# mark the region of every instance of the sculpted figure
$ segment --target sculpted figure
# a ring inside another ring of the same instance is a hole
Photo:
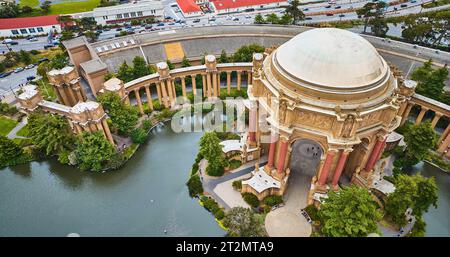
[[[355,119],[354,115],[350,114],[348,115],[347,115],[346,119],[345,119],[342,131],[342,136],[345,138],[349,138],[351,135],[352,130]]]

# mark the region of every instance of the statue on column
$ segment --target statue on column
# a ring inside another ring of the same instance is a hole
[[[350,138],[352,132],[355,119],[354,115],[350,114],[348,114],[344,122],[344,124],[342,130],[342,137],[345,138]]]

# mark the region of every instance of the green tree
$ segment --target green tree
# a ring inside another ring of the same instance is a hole
[[[146,63],[144,58],[139,56],[136,56],[133,60],[133,70],[132,68],[133,78],[136,79],[150,74],[150,72],[149,68]]]
[[[376,36],[380,37],[384,37],[389,29],[387,22],[384,18],[384,17],[379,16],[375,16],[369,23],[372,33]]]
[[[404,135],[404,139],[407,145],[405,153],[405,166],[411,166],[416,164],[421,161],[425,160],[429,154],[429,150],[435,146],[437,139],[437,135],[433,128],[432,129],[431,124],[429,121],[420,124],[411,126]]]
[[[111,159],[115,152],[114,148],[105,137],[102,131],[91,132],[83,132],[79,137],[76,144],[75,154],[77,159],[78,164],[80,169],[84,171],[85,170],[100,171],[109,160]]]
[[[432,61],[430,60],[423,64],[423,65],[412,72],[411,77],[414,80],[418,83],[416,90],[416,92],[420,94],[431,98],[439,101],[444,92],[445,82],[447,79],[449,73],[446,67],[435,69],[432,68]]]
[[[60,40],[63,41],[69,40],[74,38],[74,33],[71,31],[62,31]]]
[[[386,213],[391,217],[392,221],[401,226],[405,225],[407,223],[405,215],[407,208],[413,208],[413,214],[419,219],[425,211],[426,213],[431,205],[437,208],[437,199],[438,201],[437,187],[434,178],[426,178],[419,174],[411,176],[403,174],[399,174],[394,181],[395,187],[395,191],[388,195],[385,206]]]
[[[69,64],[68,56],[66,54],[62,53],[58,53],[52,58],[50,60],[47,67],[49,69],[47,70],[57,69],[61,69],[65,67]]]
[[[292,16],[288,15],[290,14],[285,13],[281,18],[279,21],[279,24],[286,25],[292,24],[293,20]]]
[[[166,60],[166,62],[168,66],[169,70],[171,70],[175,68],[174,64],[169,60]]]
[[[278,24],[280,23],[280,19],[279,18],[275,13],[270,13],[272,14],[267,15],[266,20],[267,23],[274,24]]]
[[[18,5],[13,2],[9,2],[2,4],[0,8],[0,18],[14,18],[18,16],[20,12],[20,9]]]
[[[29,6],[25,6],[21,7],[21,13],[26,14],[32,13],[33,12],[33,8]]]
[[[356,10],[357,15],[363,17],[364,19],[364,26],[363,33],[366,33],[367,28],[369,24],[370,18],[374,16],[375,15],[376,3],[374,2],[368,2],[370,3],[366,3],[362,8]]]
[[[44,1],[40,6],[40,7],[46,15],[47,14],[48,14],[50,10],[51,6],[51,1]]]
[[[235,53],[232,58],[234,62],[251,62],[253,58],[253,54],[256,53],[263,53],[265,50],[264,46],[256,44],[252,44],[248,45],[245,45],[239,48]]]
[[[54,115],[48,114],[41,112],[34,112],[29,115],[28,122],[29,135],[31,138],[33,143],[39,148],[44,150],[47,155],[58,155],[63,151],[67,149],[72,149],[74,141],[74,137],[69,124],[66,119],[58,115]]]
[[[117,73],[117,77],[123,81],[125,82],[129,82],[129,81],[133,80],[134,76],[133,73],[133,69],[130,67],[128,65],[125,60],[120,67]]]
[[[122,102],[120,98],[116,93],[112,92],[107,92],[98,96],[97,99],[102,105],[104,109],[108,114],[111,120],[113,129],[118,130],[119,134],[126,135],[136,126],[139,116],[138,111],[133,107],[127,105]]]
[[[86,37],[87,38],[91,41],[94,42],[97,40],[98,36],[99,35],[95,32],[90,30],[88,32],[87,30],[84,34]]]
[[[184,55],[182,62],[182,67],[190,67],[191,65],[188,58],[185,56]]]
[[[24,50],[20,50],[19,53],[19,60],[24,63],[28,65],[29,64],[33,62],[31,61],[33,61],[30,53]]]
[[[298,0],[294,0],[289,4],[290,5],[286,7],[285,12],[291,16],[293,21],[293,24],[297,24],[300,21],[305,19],[305,15],[300,9],[300,3]]]
[[[93,30],[95,28],[96,24],[96,22],[94,18],[92,17],[84,17],[79,20],[79,24],[81,25],[84,30]]]
[[[254,213],[250,209],[241,207],[234,207],[226,213],[225,218],[224,216],[223,222],[224,226],[228,228],[228,232],[229,236],[236,237],[257,237],[266,236],[264,229],[260,223],[257,219]]]
[[[24,161],[26,156],[21,147],[13,141],[9,139],[4,136],[0,136],[0,167],[10,166],[11,165],[15,165],[23,162]]]
[[[261,14],[257,14],[254,19],[254,23],[257,24],[264,24],[265,22],[264,18]]]
[[[222,150],[222,146],[220,145],[220,141],[215,132],[206,132],[200,140],[200,154],[208,161],[208,165],[206,169],[206,174],[213,176],[219,176],[223,175],[224,171],[224,162],[225,162]]]
[[[319,214],[323,222],[322,228],[322,232],[325,236],[340,237],[348,236],[353,237],[359,237],[366,236],[370,233],[378,232],[377,222],[381,219],[382,215],[368,190],[357,186],[343,187],[339,192],[331,191],[328,193],[328,197],[321,206]]]
[[[133,142],[133,143],[140,144],[141,144],[145,143],[148,137],[148,136],[145,130],[141,128],[136,128],[138,129],[134,129],[131,133],[131,138]]]
[[[203,188],[202,183],[199,176],[198,175],[195,175],[191,176],[187,183],[189,194],[191,197],[195,197],[196,196],[203,193]]]
[[[222,49],[221,54],[218,59],[218,62],[221,63],[228,63],[229,61],[229,56],[228,58],[227,54],[225,50],[223,50]]]

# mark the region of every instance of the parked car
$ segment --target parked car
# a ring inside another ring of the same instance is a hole
[[[152,29],[152,25],[146,25],[145,28],[147,30]]]
[[[207,20],[210,21],[215,21],[217,19],[215,17],[211,17]]]
[[[23,71],[25,69],[23,67],[19,67],[15,69],[14,72],[14,73],[18,73]]]
[[[45,46],[44,44],[44,49],[46,49],[54,47],[54,44],[46,44]]]
[[[49,59],[45,57],[46,58],[42,58],[38,60],[38,62],[39,64],[46,61],[49,61]]]
[[[122,28],[117,28],[116,31],[122,31]]]
[[[35,79],[36,77],[32,75],[27,77],[27,81],[31,81]]]
[[[201,19],[197,18],[193,20],[193,23],[199,23],[201,21],[199,20]]]
[[[13,39],[5,39],[1,42],[4,44],[17,45],[18,45],[18,42],[16,41],[11,40]]]
[[[401,4],[400,7],[403,8],[407,7],[409,5],[405,4]]]
[[[34,64],[30,64],[26,66],[25,69],[30,69],[36,66]]]
[[[326,8],[331,8],[331,5],[327,5],[327,6],[324,7]]]
[[[157,26],[164,26],[165,24],[161,22],[162,23],[158,23]]]
[[[341,6],[336,6],[335,9],[341,9]]]
[[[326,16],[334,16],[334,14],[332,13],[327,13]]]
[[[7,71],[9,72],[5,72],[0,74],[0,78],[3,78],[8,76],[13,73],[11,72],[13,71]]]
[[[309,11],[309,8],[304,8],[303,11]]]
[[[235,17],[231,20],[235,21],[239,21],[239,18],[237,17]]]
[[[313,18],[309,16],[305,17],[305,20],[312,20]]]
[[[345,17],[345,14],[340,14],[339,17]]]

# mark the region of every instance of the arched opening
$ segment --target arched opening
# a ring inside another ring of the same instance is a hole
[[[354,146],[352,151],[349,156],[348,159],[347,163],[344,168],[344,171],[340,178],[340,183],[344,185],[345,185],[349,184],[353,175],[353,174],[363,161],[364,158],[367,154],[369,150],[369,141],[367,138],[363,138],[360,144]]]
[[[292,145],[292,149],[290,157],[290,161],[289,165],[290,169],[290,173],[287,188],[285,192],[285,201],[287,205],[297,209],[306,207],[308,195],[310,189],[312,177],[315,176],[320,165],[321,157],[323,154],[323,149],[317,142],[307,139],[301,139],[295,141]]]

